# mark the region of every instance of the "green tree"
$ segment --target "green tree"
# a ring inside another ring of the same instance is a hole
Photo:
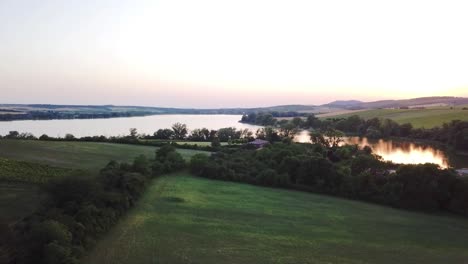
[[[132,138],[137,138],[137,129],[135,128],[130,128],[129,131],[130,134],[128,135]]]
[[[191,172],[195,174],[195,175],[199,175],[203,173],[204,168],[208,162],[209,161],[209,157],[207,155],[203,154],[197,154],[193,156],[192,157],[190,163],[190,168]]]
[[[186,124],[183,124],[178,122],[172,125],[172,131],[173,129],[175,139],[184,139],[186,136],[188,132],[188,130]]]

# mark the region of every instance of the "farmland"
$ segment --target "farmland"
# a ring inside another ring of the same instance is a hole
[[[0,144],[0,209],[2,213],[0,217],[0,230],[10,223],[31,213],[38,205],[43,196],[39,186],[53,178],[66,176],[76,170],[87,170],[94,174],[111,160],[130,161],[138,155],[143,154],[153,158],[156,147],[116,144],[81,142],[53,142],[17,140],[9,140],[1,139]],[[187,159],[201,151],[187,150],[177,150]]]
[[[143,146],[119,144],[84,142],[64,142],[42,141],[14,140],[0,140],[0,157],[37,163],[46,164],[51,166],[76,169],[82,169],[96,171],[105,166],[110,160],[123,161],[129,161],[142,154],[152,159],[157,148],[149,146]],[[187,159],[200,151],[193,150],[177,149],[182,156]]]
[[[68,174],[72,172],[72,169],[67,169],[55,167],[52,167],[48,165],[33,163],[22,161],[11,160],[0,158],[0,182],[6,182],[15,183],[19,182],[26,183],[42,184],[53,178],[60,177]]]
[[[468,259],[466,248],[468,241],[468,223],[466,219],[451,216],[422,214],[359,202],[306,193],[195,178],[182,173],[160,178],[151,185],[137,207],[106,236],[83,263],[443,263],[465,263]]]
[[[379,118],[385,119],[386,118],[391,119],[401,124],[406,123],[411,123],[416,128],[430,128],[441,125],[445,122],[449,122],[453,120],[459,120],[468,121],[468,110],[462,110],[462,108],[467,106],[457,106],[452,109],[448,107],[435,107],[423,109],[377,109],[361,111],[363,110],[352,111],[344,114],[336,115],[328,115],[321,118],[329,118],[348,117],[353,115],[357,115],[364,119]]]

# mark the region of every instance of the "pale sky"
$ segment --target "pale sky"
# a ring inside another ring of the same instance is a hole
[[[468,96],[468,1],[375,1],[247,0],[226,1],[220,0],[115,1],[81,0],[0,0],[0,103],[107,104],[188,107],[213,107],[262,106],[284,104],[320,104],[339,99],[377,100],[439,95]]]

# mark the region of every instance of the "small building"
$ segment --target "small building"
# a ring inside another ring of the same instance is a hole
[[[256,140],[247,143],[248,145],[252,145],[256,148],[261,148],[269,144],[270,142],[265,140],[259,139],[254,139]]]

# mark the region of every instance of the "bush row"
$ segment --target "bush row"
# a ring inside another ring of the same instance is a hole
[[[79,258],[89,249],[93,247],[97,238],[111,228],[123,214],[130,209],[142,194],[146,186],[151,179],[159,175],[182,169],[185,165],[184,159],[175,150],[172,146],[165,146],[158,149],[155,160],[149,160],[144,156],[137,157],[132,164],[111,162],[101,170],[98,177],[87,175],[75,175],[51,181],[44,186],[49,198],[39,211],[16,224],[14,228],[12,243],[17,251],[14,255],[14,263],[79,263]]]
[[[242,149],[238,150],[224,150],[209,157],[203,154],[195,155],[192,159],[190,165],[191,171],[198,176],[224,180],[242,182],[259,185],[296,189],[322,193],[383,204],[401,208],[430,211],[440,210],[464,215],[468,215],[468,182],[457,175],[453,169],[442,169],[434,164],[408,165],[396,165],[391,163],[383,162],[380,157],[371,154],[369,149],[361,150],[354,146],[348,146],[338,147],[332,150],[317,144],[287,144],[277,143],[259,150]]]

